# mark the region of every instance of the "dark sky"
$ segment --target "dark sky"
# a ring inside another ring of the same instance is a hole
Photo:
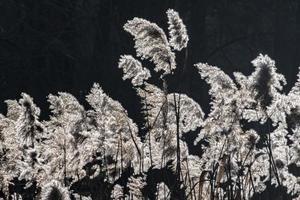
[[[300,62],[300,1],[294,0],[155,0],[148,1],[137,0],[1,0],[0,5],[0,65],[1,69],[0,78],[0,112],[5,112],[4,99],[17,99],[22,91],[34,96],[35,102],[42,108],[43,118],[48,114],[48,104],[45,99],[48,94],[63,91],[72,93],[85,105],[84,97],[88,92],[93,82],[99,82],[105,91],[115,99],[120,101],[125,108],[129,110],[129,115],[139,121],[140,117],[139,112],[138,99],[130,85],[129,81],[123,82],[121,71],[117,66],[119,56],[123,54],[135,54],[133,38],[121,28],[125,22],[135,16],[144,18],[156,23],[167,31],[167,18],[165,12],[169,7],[178,11],[187,27],[190,38],[187,61],[187,69],[183,69],[184,52],[177,54],[178,68],[174,77],[169,78],[170,90],[179,91],[186,93],[200,103],[204,110],[208,111],[208,103],[207,86],[200,78],[193,66],[196,62],[207,62],[212,65],[217,65],[229,74],[235,71],[241,71],[247,74],[251,72],[251,61],[260,53],[267,54],[276,60],[279,71],[285,75],[289,83],[287,90],[295,80]],[[155,77],[151,81],[156,84],[160,84]],[[152,67],[148,61],[143,65]]]

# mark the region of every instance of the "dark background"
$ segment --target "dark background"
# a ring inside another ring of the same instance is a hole
[[[135,16],[144,18],[156,23],[167,31],[167,18],[165,12],[168,8],[173,8],[178,11],[187,27],[190,40],[188,48],[187,67],[183,70],[182,63],[183,53],[179,53],[177,59],[179,64],[175,77],[170,79],[170,90],[180,91],[186,93],[200,103],[207,113],[209,100],[207,92],[208,88],[192,66],[198,62],[207,62],[212,65],[217,65],[230,75],[235,71],[241,71],[249,75],[252,69],[250,62],[260,53],[268,54],[275,60],[279,71],[285,75],[289,83],[285,90],[287,91],[295,81],[300,63],[300,1],[294,0],[155,0],[148,1],[136,0],[0,0],[0,112],[5,113],[6,107],[3,100],[19,98],[21,92],[29,93],[34,99],[38,106],[42,108],[42,117],[47,116],[49,112],[46,97],[49,93],[64,91],[72,93],[84,104],[84,97],[88,92],[93,82],[99,82],[105,92],[118,101],[128,110],[131,117],[139,121],[140,113],[139,100],[131,86],[129,81],[122,81],[122,71],[117,67],[119,56],[123,54],[135,54],[133,38],[121,28],[125,22]],[[144,61],[145,67],[150,64]],[[154,77],[151,81],[156,82]]]

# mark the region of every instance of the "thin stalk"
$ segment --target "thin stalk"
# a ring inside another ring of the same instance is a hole
[[[116,174],[117,168],[118,159],[120,144],[120,143],[118,140],[117,152],[116,157],[115,161],[116,159],[114,170]]]
[[[121,150],[120,148],[121,160],[121,172],[120,177],[123,171],[123,148],[122,144],[123,146],[122,141],[122,134],[120,134],[120,146]]]
[[[152,152],[151,137],[150,123],[149,119],[148,115],[149,116],[148,108],[147,103],[147,96],[145,91],[145,103],[147,115],[146,114],[147,121],[147,125],[149,129],[148,134],[148,142],[149,146],[150,160],[151,166],[153,165]],[[160,111],[158,114],[159,116]]]
[[[173,93],[175,109],[176,119],[176,139],[177,145],[176,154],[177,158],[176,169],[176,173],[178,177],[177,177],[179,182],[180,180],[180,174],[181,170],[180,161],[181,161],[180,154],[180,131],[179,127],[180,113],[180,93],[178,98],[178,102],[177,104],[176,97],[175,93]]]
[[[63,149],[64,155],[64,186],[67,186],[67,179],[66,181],[67,175],[67,171],[66,167],[67,169],[66,164],[66,142],[64,137]]]

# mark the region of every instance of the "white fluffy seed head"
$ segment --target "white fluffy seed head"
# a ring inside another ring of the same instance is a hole
[[[60,182],[54,180],[44,186],[43,188],[42,186],[41,196],[41,200],[70,200],[69,193],[68,189],[64,187],[60,184]]]
[[[138,56],[144,59],[148,59],[153,62],[155,66],[154,70],[158,72],[162,71],[164,75],[169,74],[176,68],[175,58],[175,54],[171,50],[169,43],[165,34],[163,30],[157,25],[146,20],[139,18],[135,18],[126,22],[123,28],[133,36],[135,41],[135,48]]]
[[[118,67],[122,69],[123,71],[123,80],[130,79],[134,87],[135,86],[139,86],[143,84],[145,80],[149,79],[151,77],[150,72],[149,70],[143,67],[141,63],[130,55],[124,55],[120,57],[120,58]]]
[[[187,32],[186,27],[183,22],[179,15],[176,11],[172,9],[168,9],[166,13],[167,13],[169,27],[168,28],[170,37],[169,41],[172,48],[179,51],[187,47],[187,46],[189,39]]]

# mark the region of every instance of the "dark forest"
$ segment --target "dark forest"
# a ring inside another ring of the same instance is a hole
[[[44,98],[50,93],[60,91],[68,91],[74,95],[81,101],[86,95],[93,82],[99,82],[106,91],[125,106],[132,118],[137,117],[136,99],[128,84],[124,84],[121,79],[122,73],[117,66],[119,55],[125,52],[134,53],[133,42],[128,34],[124,33],[122,27],[127,20],[136,16],[147,19],[158,24],[163,28],[167,27],[165,12],[168,8],[173,8],[179,12],[187,28],[190,39],[188,50],[188,64],[183,76],[184,91],[203,105],[208,105],[207,87],[193,70],[192,65],[198,62],[206,62],[218,66],[229,74],[235,71],[250,72],[250,60],[254,59],[259,53],[267,54],[276,61],[277,68],[290,80],[287,88],[295,82],[300,62],[300,51],[298,46],[300,39],[300,2],[296,0],[255,0],[251,1],[243,0],[191,0],[187,1],[175,0],[152,0],[148,1],[134,0],[115,1],[111,0],[53,0],[31,1],[6,0],[0,3],[0,59],[1,73],[0,86],[1,90],[0,101],[17,98],[21,92],[27,92],[33,96],[37,104],[45,110],[49,107]],[[1,111],[5,112],[5,104],[1,102]]]

